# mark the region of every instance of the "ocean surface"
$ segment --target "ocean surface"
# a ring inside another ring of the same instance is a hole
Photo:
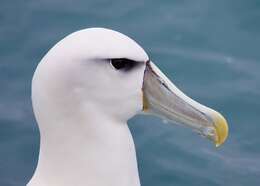
[[[83,0],[0,0],[0,186],[24,186],[31,177],[36,166],[39,147],[39,133],[31,106],[30,93],[31,79],[34,71],[39,61],[53,45],[71,32],[88,27],[105,27],[117,30],[133,38],[146,50],[150,57],[173,82],[190,97],[221,112],[229,120],[230,134],[226,143],[219,148],[215,148],[213,144],[197,135],[189,129],[173,124],[165,123],[156,117],[148,116],[136,116],[128,122],[133,135],[137,150],[140,177],[142,186],[260,186],[260,31],[260,0],[167,0],[163,1],[147,0],[126,1],[112,0],[95,0],[91,1]]]

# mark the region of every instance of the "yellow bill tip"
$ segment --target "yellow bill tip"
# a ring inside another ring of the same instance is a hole
[[[229,130],[228,125],[226,120],[220,113],[216,112],[214,114],[214,126],[216,133],[216,137],[215,141],[216,147],[218,147],[224,143],[228,136],[228,134]]]

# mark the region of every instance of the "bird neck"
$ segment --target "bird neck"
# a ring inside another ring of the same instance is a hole
[[[40,141],[40,150],[38,164],[35,173],[33,177],[27,186],[69,186],[73,185],[78,186],[140,186],[137,166],[135,149],[132,137],[127,124],[121,121],[117,121],[110,118],[104,118],[102,114],[94,111],[90,112],[78,111],[77,113],[70,110],[71,115],[63,115],[63,117],[58,117],[50,110],[46,111],[42,110],[40,111],[34,108],[39,126],[41,138]],[[53,113],[50,115],[45,115],[41,113]]]

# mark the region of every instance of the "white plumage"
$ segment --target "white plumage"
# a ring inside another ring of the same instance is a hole
[[[204,134],[216,142],[220,139],[218,130],[219,124],[216,124],[214,117],[208,119],[208,115],[212,114],[211,110],[193,101],[181,92],[150,62],[147,54],[136,42],[121,33],[107,29],[99,28],[92,28],[76,32],[68,36],[55,45],[46,55],[39,64],[35,72],[32,83],[32,96],[33,108],[40,130],[40,151],[38,164],[35,173],[28,186],[140,186],[137,166],[135,149],[132,137],[127,125],[127,120],[136,114],[144,111],[152,113],[157,113],[170,120],[176,120],[195,128],[199,133],[201,129],[208,128],[212,129],[211,134]],[[111,61],[123,63],[118,66],[123,69],[116,69]],[[132,64],[123,64],[127,62]]]

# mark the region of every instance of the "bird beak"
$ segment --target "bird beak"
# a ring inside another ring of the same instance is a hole
[[[224,143],[228,135],[228,127],[227,123],[225,119],[221,114],[214,110],[202,105],[188,97],[175,86],[160,70],[155,64],[150,61],[146,63],[146,68],[144,73],[143,90],[143,112],[147,113],[154,114],[164,119],[182,124],[192,129],[201,135],[211,140],[218,146]]]

